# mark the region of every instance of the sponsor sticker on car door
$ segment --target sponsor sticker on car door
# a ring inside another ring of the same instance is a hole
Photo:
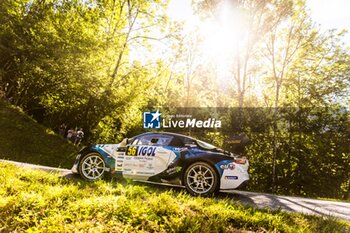
[[[136,146],[132,145],[132,146],[127,147],[124,160],[123,169],[123,176],[133,178],[140,179],[144,180],[148,178],[164,171],[167,167],[169,159],[173,152],[160,146]]]

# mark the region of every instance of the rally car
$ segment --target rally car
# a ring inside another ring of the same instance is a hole
[[[158,132],[160,133],[148,132],[129,139],[124,139],[120,144],[98,144],[82,149],[77,156],[71,172],[80,174],[85,179],[91,181],[97,180],[108,174],[111,175],[119,175],[133,180],[151,182],[185,187],[189,193],[196,195],[208,195],[220,190],[229,190],[236,189],[246,184],[249,179],[248,168],[249,164],[247,159],[240,157],[235,154],[223,150],[205,142],[186,136],[174,133]]]

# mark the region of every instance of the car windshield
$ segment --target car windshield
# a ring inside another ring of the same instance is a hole
[[[197,140],[198,145],[203,148],[206,149],[207,149],[211,150],[216,148],[216,146],[210,144],[200,140]]]

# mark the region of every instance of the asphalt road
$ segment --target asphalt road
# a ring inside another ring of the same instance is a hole
[[[285,196],[281,196],[263,193],[258,193],[235,190],[233,191],[226,191],[222,193],[228,197],[231,197],[240,201],[241,203],[259,208],[279,209],[283,211],[303,213],[306,214],[326,216],[331,216],[348,221],[350,221],[350,203],[333,201],[328,201],[297,197]],[[61,176],[70,177],[74,176],[70,170],[30,164],[4,160],[0,160],[0,162],[6,162],[14,164],[20,167],[26,167],[30,168],[43,170],[49,172],[59,172]]]

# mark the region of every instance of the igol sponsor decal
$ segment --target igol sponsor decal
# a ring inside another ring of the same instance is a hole
[[[130,146],[127,148],[126,155],[131,156],[155,156],[155,153],[156,147],[152,146]]]

